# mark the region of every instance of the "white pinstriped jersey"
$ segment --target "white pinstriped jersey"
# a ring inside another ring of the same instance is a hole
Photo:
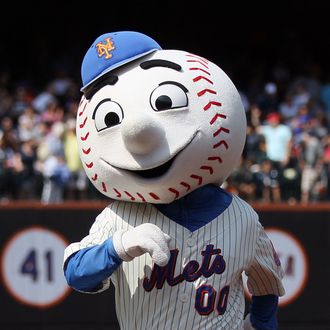
[[[223,329],[230,330],[241,329],[244,315],[244,292],[241,273],[245,270],[248,276],[248,287],[253,295],[274,294],[280,296],[284,294],[281,278],[283,274],[271,242],[266,235],[255,211],[246,202],[234,195],[230,206],[213,221],[193,232],[166,217],[150,204],[145,204],[115,201],[98,216],[89,233],[81,242],[73,243],[66,248],[64,259],[80,249],[102,243],[116,231],[122,229],[128,230],[143,223],[153,223],[171,236],[171,258],[167,266],[162,268],[154,265],[148,253],[127,262],[123,262],[111,276],[111,280],[115,287],[116,297],[116,312],[121,329]],[[100,291],[107,289],[111,283],[108,278]]]

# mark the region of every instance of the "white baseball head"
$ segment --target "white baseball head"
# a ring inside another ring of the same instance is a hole
[[[96,188],[102,193],[111,198],[136,202],[167,203],[182,197],[201,186],[211,183],[221,185],[238,163],[244,146],[246,133],[246,117],[239,93],[230,78],[215,64],[197,55],[179,50],[163,50],[150,38],[135,32],[117,32],[104,35],[96,40],[86,55],[83,64],[84,95],[81,100],[77,116],[77,136],[81,159],[88,177]],[[147,46],[136,53],[129,54],[119,47],[132,50],[130,42],[137,43],[147,41]],[[90,56],[95,61],[104,61],[94,73],[95,64],[91,67]],[[121,52],[116,61],[117,51]],[[114,61],[107,65],[107,60]]]

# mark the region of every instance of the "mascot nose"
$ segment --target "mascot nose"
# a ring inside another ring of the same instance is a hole
[[[122,128],[121,132],[124,143],[127,149],[132,153],[143,155],[148,154],[159,146],[163,140],[165,136],[165,132],[161,125],[155,120],[149,116],[143,115],[143,117],[135,116],[131,118],[125,118],[122,123]]]

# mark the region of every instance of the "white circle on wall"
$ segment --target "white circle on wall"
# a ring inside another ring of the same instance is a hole
[[[2,278],[5,286],[9,292],[15,299],[24,304],[40,308],[48,308],[62,301],[68,294],[71,290],[67,284],[62,269],[64,250],[68,243],[61,235],[54,231],[41,227],[33,226],[17,232],[6,242],[1,258],[1,268]]]
[[[298,239],[291,232],[278,228],[266,228],[265,231],[272,242],[275,250],[281,262],[284,273],[283,284],[285,291],[285,295],[279,298],[279,306],[284,306],[293,302],[300,296],[306,284],[308,275],[308,258],[305,249]],[[243,278],[245,293],[250,299],[251,295],[247,288],[247,278],[244,273]]]

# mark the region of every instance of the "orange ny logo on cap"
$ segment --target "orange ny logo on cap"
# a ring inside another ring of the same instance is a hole
[[[115,49],[115,47],[112,40],[111,41],[111,37],[107,37],[109,38],[106,38],[102,41],[96,44],[96,49],[98,53],[99,58],[100,57],[104,56],[105,59],[108,59],[112,57],[112,55],[111,51]]]

